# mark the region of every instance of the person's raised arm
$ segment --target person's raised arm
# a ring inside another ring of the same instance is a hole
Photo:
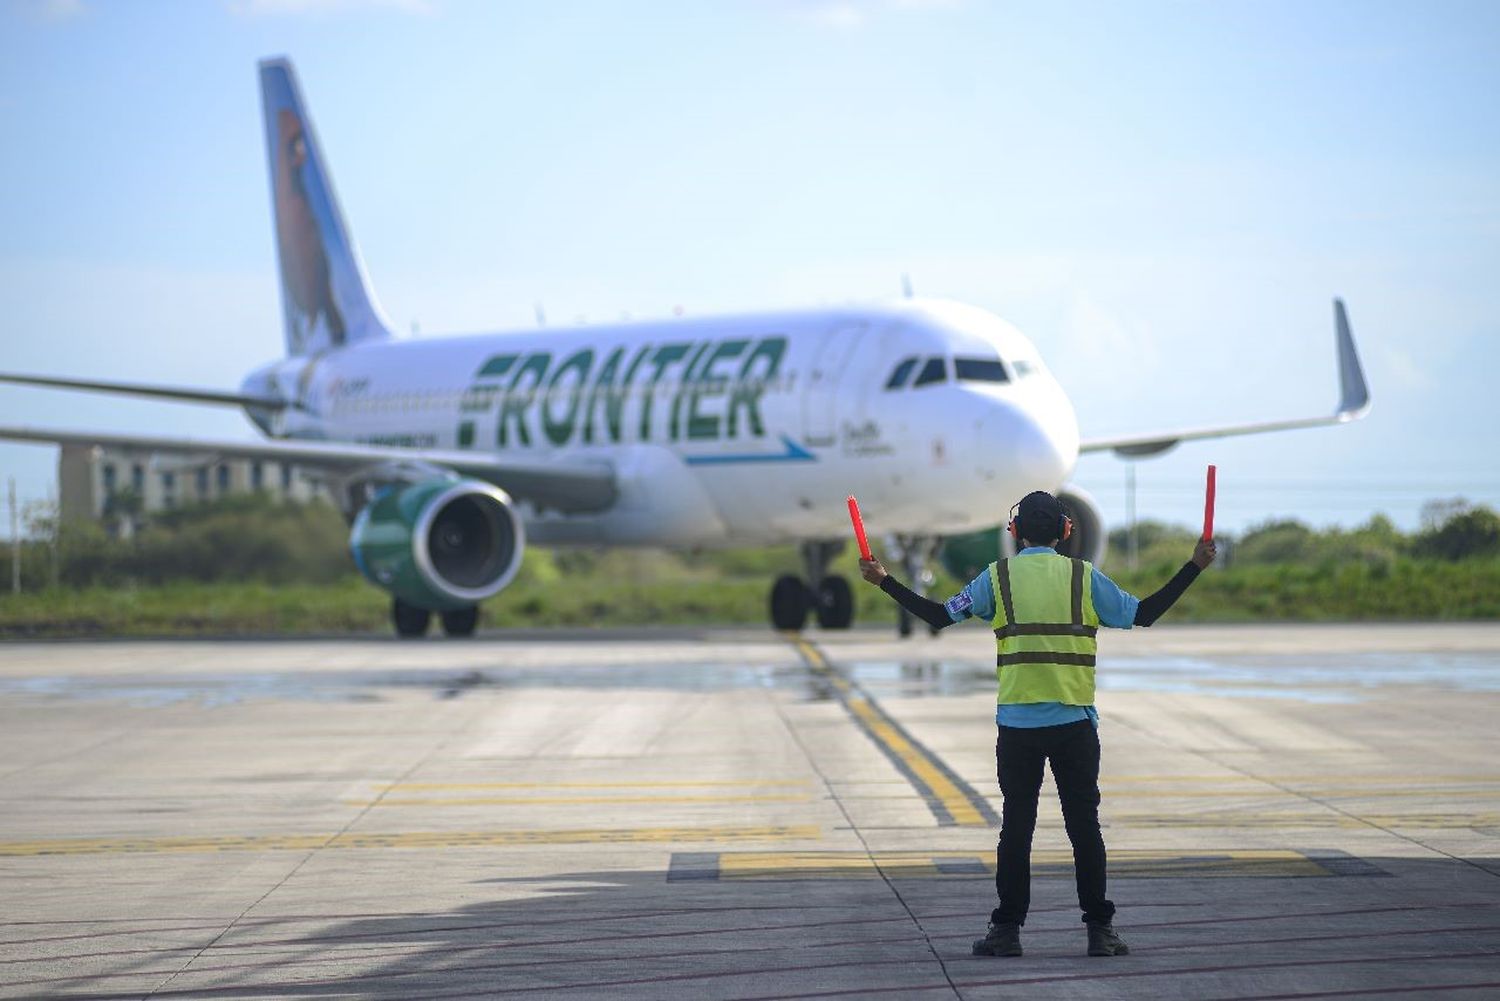
[[[1135,613],[1134,625],[1149,627],[1177,601],[1198,576],[1201,571],[1211,564],[1216,556],[1216,545],[1211,539],[1200,539],[1195,546],[1192,557],[1162,588],[1140,601]]]
[[[861,560],[859,561],[861,574],[866,581],[877,586],[910,613],[921,619],[934,629],[942,629],[953,624],[953,620],[942,603],[931,600],[915,593],[889,574],[878,560]]]

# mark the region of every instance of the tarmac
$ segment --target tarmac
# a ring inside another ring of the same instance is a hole
[[[902,642],[877,630],[783,636],[767,631],[632,630],[492,634],[475,639],[8,643],[0,646],[0,996],[11,998],[923,998],[1497,998],[1500,984],[1500,624],[1254,627],[1163,626],[1101,637],[1102,814],[1125,957],[1086,958],[1068,848],[1050,779],[1043,791],[1023,958],[972,957],[994,899],[993,638],[977,627]]]

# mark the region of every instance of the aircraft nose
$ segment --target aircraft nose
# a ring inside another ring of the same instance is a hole
[[[1045,416],[1015,405],[997,404],[989,409],[978,425],[980,474],[1018,496],[1035,489],[1054,490],[1065,482],[1072,471],[1077,455],[1076,424],[1061,419],[1051,421]]]

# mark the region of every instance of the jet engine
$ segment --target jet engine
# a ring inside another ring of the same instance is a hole
[[[945,539],[939,557],[944,569],[961,583],[967,583],[996,559],[1014,555],[1016,545],[1002,525],[996,527]],[[1069,538],[1059,544],[1058,551],[1063,555],[1082,558],[1097,565],[1101,564],[1106,550],[1107,536],[1101,511],[1091,496],[1075,486],[1068,485],[1056,494],[1072,517],[1073,529]]]
[[[502,590],[513,579],[520,565],[525,543],[523,526],[504,490],[473,480],[436,478],[383,490],[358,514],[351,531],[350,546],[356,565],[366,578],[408,605],[433,611],[452,611],[470,607]]]
[[[1108,537],[1102,513],[1093,497],[1076,486],[1068,485],[1056,494],[1073,521],[1073,529],[1069,538],[1058,545],[1058,551],[1064,555],[1083,559],[1100,566],[1106,555]]]

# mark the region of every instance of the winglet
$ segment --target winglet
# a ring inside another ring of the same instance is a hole
[[[1334,304],[1340,399],[1333,415],[1196,428],[1173,431],[1085,439],[1080,444],[1080,453],[1112,451],[1122,458],[1139,459],[1164,453],[1183,441],[1206,439],[1345,423],[1362,418],[1370,408],[1371,396],[1359,359],[1343,300],[1335,298]]]
[[[1341,421],[1351,421],[1363,417],[1369,410],[1371,403],[1370,394],[1357,353],[1343,300],[1337,297],[1334,302],[1341,397],[1335,416]]]

